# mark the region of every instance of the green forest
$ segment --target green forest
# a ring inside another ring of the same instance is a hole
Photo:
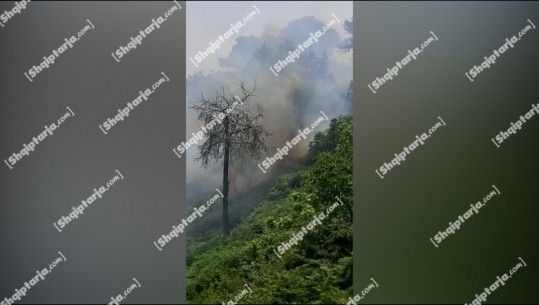
[[[254,303],[277,304],[290,303],[345,304],[352,294],[352,251],[353,247],[352,228],[353,164],[352,141],[352,117],[341,116],[332,120],[326,130],[317,133],[309,146],[309,152],[301,161],[298,170],[281,174],[264,184],[241,195],[230,207],[234,212],[231,216],[231,236],[224,236],[220,225],[221,211],[218,203],[187,230],[187,299],[194,304],[221,304],[233,299],[248,285],[253,291],[243,295],[237,303]],[[345,205],[337,208],[301,241],[283,254],[280,260],[273,251],[282,243],[287,241],[318,214],[334,203],[337,195]]]

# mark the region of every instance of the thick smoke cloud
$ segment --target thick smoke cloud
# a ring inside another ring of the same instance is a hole
[[[276,147],[282,147],[284,143],[297,135],[299,129],[307,127],[319,117],[321,109],[330,119],[342,114],[350,113],[350,105],[344,97],[352,77],[352,61],[344,64],[337,63],[334,57],[338,51],[338,45],[346,37],[341,37],[333,28],[342,27],[343,23],[333,25],[318,41],[301,54],[299,59],[288,65],[276,76],[268,69],[279,59],[284,60],[297,45],[309,38],[310,34],[322,29],[326,23],[309,16],[291,22],[275,36],[275,28],[269,27],[267,31],[260,36],[238,37],[229,55],[219,59],[220,70],[207,74],[197,73],[187,76],[187,106],[199,100],[202,93],[206,97],[213,97],[222,86],[230,95],[240,95],[239,86],[243,80],[249,89],[256,83],[255,97],[241,107],[256,107],[259,103],[264,111],[263,125],[274,133],[267,142],[270,149],[263,157],[276,153]],[[292,149],[287,157],[270,168],[270,172],[263,174],[256,165],[262,160],[237,160],[232,162],[230,180],[233,185],[235,194],[247,191],[251,187],[264,181],[281,167],[297,167],[299,159],[307,154],[309,142],[314,135],[314,131],[309,138]],[[202,168],[200,163],[193,160],[198,151],[196,147],[187,150],[187,201],[200,200],[200,196],[222,185],[222,159],[206,168]],[[196,113],[191,109],[187,109],[187,138],[191,138],[191,133],[199,131],[202,123],[197,121]],[[316,128],[315,132],[321,131],[328,127],[328,121]]]

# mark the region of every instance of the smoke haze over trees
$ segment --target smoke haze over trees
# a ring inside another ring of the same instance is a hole
[[[211,96],[222,87],[231,94],[240,94],[239,83],[256,79],[257,85],[256,101],[262,105],[265,113],[263,127],[273,131],[273,136],[269,137],[267,143],[269,150],[267,155],[275,153],[275,149],[296,135],[298,130],[309,126],[319,115],[319,111],[323,110],[330,118],[351,112],[350,101],[346,102],[352,75],[351,62],[344,64],[338,62],[332,57],[341,51],[341,46],[347,37],[341,37],[333,28],[345,26],[344,22],[335,24],[320,39],[301,54],[299,60],[286,66],[277,77],[268,69],[279,60],[283,60],[294,49],[308,38],[310,33],[322,28],[326,23],[311,16],[307,16],[290,22],[276,37],[266,32],[261,37],[249,36],[241,36],[227,43],[235,43],[227,57],[219,58],[220,70],[209,73],[196,72],[187,77],[187,102],[191,103],[199,99],[201,95]],[[187,202],[191,202],[222,183],[219,173],[219,164],[203,169],[195,163],[189,161],[194,159],[196,149],[187,151],[188,165],[187,171],[188,187]],[[255,173],[257,160],[248,161],[232,164],[231,172],[235,175],[234,186],[239,193],[266,181],[272,174],[263,175],[261,172]],[[278,172],[280,167],[294,167],[300,158],[306,155],[308,148],[308,141],[303,141],[289,153],[286,159],[271,169]],[[188,109],[187,116],[188,135],[200,130],[201,125],[192,109]],[[318,131],[328,127],[326,121]]]

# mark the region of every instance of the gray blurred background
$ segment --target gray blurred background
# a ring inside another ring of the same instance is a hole
[[[11,19],[0,31],[1,50],[0,131],[0,154],[4,160],[44,130],[44,125],[57,120],[70,107],[77,115],[67,121],[10,170],[4,163],[0,169],[0,186],[2,194],[0,221],[0,301],[11,295],[35,275],[35,271],[47,267],[62,252],[68,259],[28,292],[21,303],[109,303],[111,297],[123,292],[136,278],[143,287],[134,290],[123,303],[185,303],[185,273],[184,238],[175,239],[160,253],[152,243],[164,233],[168,233],[184,217],[185,161],[178,159],[171,149],[185,139],[185,47],[185,4],[154,31],[136,49],[132,50],[117,63],[110,54],[149,25],[152,19],[164,14],[175,3],[166,2],[31,2],[25,10]],[[100,199],[91,205],[80,218],[68,224],[60,234],[52,224],[111,178],[117,168],[126,178],[117,183]],[[159,88],[151,97],[133,110],[128,118],[114,127],[105,136],[97,127],[157,80],[162,71],[171,79]],[[32,83],[23,74],[85,25],[89,18],[96,28],[87,32],[75,45],[60,56],[54,65],[38,74]],[[16,4],[2,1],[0,11],[11,9]]]
[[[355,2],[355,8],[355,97],[355,165],[354,268],[355,293],[362,291],[373,277],[380,286],[366,296],[364,303],[471,303],[477,294],[516,264],[520,255],[529,265],[488,297],[487,303],[526,303],[538,301],[535,291],[538,271],[537,205],[539,116],[535,116],[517,134],[512,136],[498,148],[489,140],[539,102],[539,88],[536,83],[539,64],[539,29],[531,30],[513,48],[502,54],[494,66],[480,74],[473,83],[463,74],[475,65],[480,65],[484,58],[527,25],[527,18],[539,25],[539,3],[525,2]],[[435,123],[440,115],[447,124],[410,155],[404,163],[391,170],[382,181],[374,171]],[[429,239],[488,193],[495,184],[502,194],[494,198],[456,232],[435,248]],[[440,38],[432,43],[417,58],[402,69],[397,77],[385,84],[374,94],[366,86],[429,37],[431,30]]]

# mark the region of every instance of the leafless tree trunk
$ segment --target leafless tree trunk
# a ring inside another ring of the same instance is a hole
[[[223,180],[223,232],[226,237],[230,234],[230,227],[228,213],[228,204],[229,182],[228,178],[229,156],[230,145],[229,136],[229,121],[227,116],[224,121],[225,136],[224,153],[224,157]]]
[[[195,160],[201,160],[204,167],[211,161],[217,161],[223,157],[223,232],[226,237],[230,234],[230,227],[228,211],[229,179],[229,166],[232,161],[248,157],[259,158],[262,151],[268,151],[264,140],[271,134],[257,121],[263,117],[262,109],[259,104],[256,112],[251,112],[245,104],[252,97],[256,87],[256,83],[252,90],[247,90],[241,82],[242,97],[225,95],[224,88],[213,98],[205,99],[203,95],[196,104],[190,107],[198,112],[198,118],[207,126],[212,125],[212,128],[204,128],[207,138],[199,148],[199,154]],[[223,121],[218,124],[214,124],[216,120],[221,115]]]

